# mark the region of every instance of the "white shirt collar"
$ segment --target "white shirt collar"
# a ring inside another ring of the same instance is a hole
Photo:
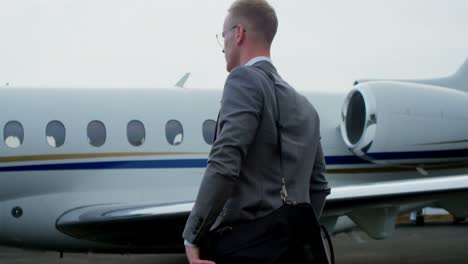
[[[272,64],[273,64],[272,60],[268,57],[264,56],[257,56],[259,57],[255,57],[248,61],[245,65],[246,66],[251,66],[256,63],[260,61],[267,61],[271,63]]]

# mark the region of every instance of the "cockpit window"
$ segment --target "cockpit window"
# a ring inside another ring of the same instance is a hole
[[[141,122],[137,120],[133,120],[128,123],[127,128],[127,137],[130,144],[134,146],[140,146],[144,143],[145,139],[145,128],[142,122]]]
[[[216,122],[213,120],[205,120],[202,127],[202,131],[203,137],[206,143],[210,145],[212,145],[213,144],[215,128],[216,126]]]
[[[10,121],[5,125],[4,130],[4,140],[7,146],[11,148],[16,148],[22,145],[24,137],[24,133],[23,126],[17,121]]]
[[[63,124],[59,121],[55,120],[50,122],[49,122],[46,127],[46,138],[47,142],[51,147],[56,148],[57,148],[63,145],[65,141],[65,128]]]
[[[105,143],[106,139],[106,129],[104,125],[101,121],[95,120],[89,123],[87,127],[87,133],[88,141],[92,146],[99,147],[103,145]]]
[[[169,144],[174,145],[180,145],[183,141],[183,129],[182,125],[179,121],[175,120],[169,120],[166,124],[166,138]]]

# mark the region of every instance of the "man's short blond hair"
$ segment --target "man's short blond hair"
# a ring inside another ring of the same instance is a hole
[[[266,43],[270,46],[276,34],[278,26],[278,20],[274,9],[267,1],[263,0],[236,0],[231,6],[228,11],[231,16],[235,19],[238,19],[246,21],[247,25],[245,25],[249,31],[253,31],[259,33],[260,35]]]

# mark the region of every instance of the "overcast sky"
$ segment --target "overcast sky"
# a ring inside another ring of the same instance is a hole
[[[193,73],[187,82],[187,87],[193,89],[201,88],[222,89],[226,75],[224,58],[214,36],[221,31],[226,11],[232,1],[224,0],[170,0],[43,0],[0,0],[0,87],[9,82],[11,86],[65,87],[171,87],[186,72]],[[299,90],[310,90],[340,92],[348,91],[355,79],[372,78],[420,78],[444,76],[453,73],[468,57],[468,0],[355,0],[351,1],[271,0],[279,18],[279,29],[272,50],[272,59],[283,77]]]

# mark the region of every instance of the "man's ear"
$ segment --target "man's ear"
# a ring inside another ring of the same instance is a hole
[[[244,25],[240,24],[239,25],[236,29],[236,41],[237,45],[241,45],[245,40],[246,35],[246,31]]]

